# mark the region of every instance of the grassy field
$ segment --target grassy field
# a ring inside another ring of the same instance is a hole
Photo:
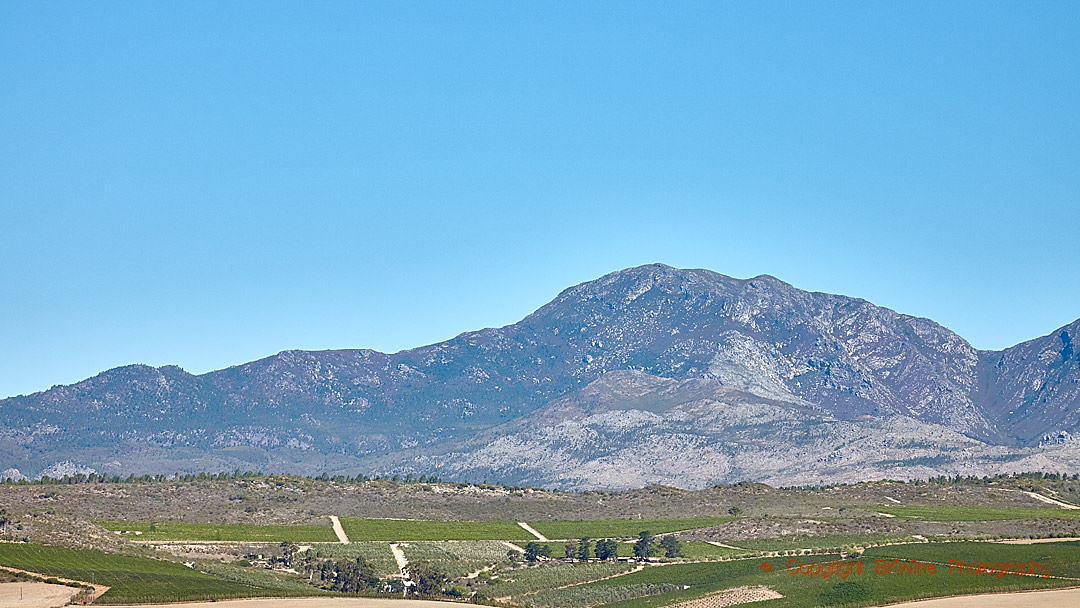
[[[699,597],[718,590],[745,585],[766,585],[783,594],[785,598],[769,601],[769,607],[822,605],[869,606],[912,599],[984,592],[1076,586],[1080,581],[1045,579],[1009,575],[999,578],[985,574],[973,575],[949,574],[941,567],[934,575],[880,574],[875,571],[875,559],[891,557],[941,562],[947,562],[951,559],[1026,562],[1031,560],[1051,562],[1050,573],[1056,576],[1068,576],[1080,569],[1077,547],[1049,545],[997,545],[986,543],[951,543],[904,545],[870,549],[861,560],[848,560],[862,562],[862,572],[843,579],[836,575],[826,578],[790,573],[784,569],[790,558],[805,563],[834,561],[838,556],[761,559],[695,564],[679,564],[647,568],[640,572],[583,586],[578,592],[583,600],[579,604],[559,603],[560,608],[600,604],[613,608],[655,608]],[[666,583],[690,588],[656,592]],[[598,599],[601,588],[611,587],[610,600]],[[767,573],[762,570],[763,560],[773,563],[773,570]],[[642,593],[639,597],[626,598],[635,589]]]
[[[535,522],[527,522],[535,529],[548,538],[553,539],[564,539],[588,537],[593,538],[627,538],[636,537],[640,531],[650,531],[653,535],[707,527],[731,521],[732,517],[697,517],[693,518],[608,520],[557,521]]]
[[[715,546],[703,541],[688,541],[680,543],[683,555],[689,559],[711,559],[726,558],[738,556],[746,556],[755,554],[756,550],[744,548],[746,550],[738,550]],[[627,552],[629,555],[632,550],[627,544]]]
[[[258,567],[243,567],[233,564],[226,564],[216,560],[206,559],[199,559],[195,561],[197,568],[201,571],[219,578],[236,582],[249,586],[273,590],[273,594],[304,596],[330,594],[328,592],[315,588],[303,579],[287,573],[273,571]]]
[[[546,608],[576,608],[663,594],[678,590],[680,586],[670,583],[642,583],[638,584],[626,584],[615,586],[600,586],[582,585],[559,589],[552,589],[526,597],[528,605]]]
[[[757,554],[757,550],[736,550],[715,546],[703,541],[681,541],[681,547],[685,558],[692,559],[714,559],[738,556],[748,556]],[[569,541],[550,541],[538,543],[550,547],[552,558],[559,559],[565,557],[565,546]],[[633,543],[623,541],[618,543],[618,556],[623,558],[633,556]],[[664,552],[657,547],[655,556],[662,556]],[[519,541],[518,545],[524,547],[527,543]],[[592,546],[595,552],[595,541]]]
[[[1011,562],[1021,563],[1031,561],[1042,563],[1049,563],[1049,575],[1054,576],[1080,578],[1080,541],[1022,545],[981,542],[957,542],[922,545],[900,545],[867,549],[864,555],[868,558],[884,556],[909,559],[914,558],[941,563],[947,563],[951,560],[959,560],[969,563],[976,561],[981,561],[990,563]],[[1080,585],[1080,580],[1074,584]]]
[[[434,565],[452,578],[459,578],[496,563],[507,562],[508,547],[497,541],[456,541],[448,542],[412,541],[399,546],[410,562],[423,562]]]
[[[128,539],[144,541],[198,541],[297,542],[337,542],[337,538],[331,526],[291,525],[206,524],[200,523],[168,522],[142,522],[109,520],[93,522],[108,530],[118,532],[141,532],[141,534],[125,534]]]
[[[212,576],[173,562],[117,555],[94,551],[16,543],[0,543],[0,564],[43,574],[105,585],[112,588],[95,603],[131,603],[206,600],[257,596],[318,595],[315,589],[301,593],[287,588],[254,586]]]
[[[528,594],[556,587],[581,583],[602,578],[630,570],[633,566],[625,562],[589,563],[579,563],[569,564],[551,562],[538,565],[520,567],[499,573],[500,582],[487,589],[484,594],[490,598],[511,596],[517,600]]]
[[[536,538],[514,522],[447,521],[374,519],[342,517],[341,523],[350,541],[429,541],[452,540],[520,540],[526,541]]]
[[[919,519],[927,521],[994,521],[1036,519],[1043,518],[1080,519],[1080,511],[1060,508],[1006,508],[972,507],[910,506],[875,506],[872,510],[908,519]]]
[[[762,559],[698,564],[679,564],[645,569],[640,572],[584,586],[579,593],[589,600],[576,604],[561,603],[564,608],[599,604],[614,608],[655,608],[700,597],[719,590],[746,585],[765,585],[786,596],[766,603],[770,607],[839,606],[870,606],[891,602],[929,597],[982,592],[1073,586],[1076,582],[1008,576],[999,579],[988,576],[952,576],[939,572],[934,575],[917,576],[875,573],[873,559],[864,559],[862,574],[851,574],[847,580],[834,576],[827,579],[791,574],[784,570],[786,560],[775,562],[773,572],[766,573],[761,569]],[[816,556],[799,559],[806,563],[833,561],[837,556]],[[605,600],[597,593],[604,587],[611,587],[610,600]],[[633,599],[625,596],[636,589],[645,593]],[[661,590],[664,584],[680,586],[674,590]]]

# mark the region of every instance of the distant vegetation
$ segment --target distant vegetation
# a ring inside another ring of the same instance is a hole
[[[952,486],[995,487],[1031,491],[1038,491],[1048,489],[1060,490],[1068,499],[1070,494],[1073,502],[1080,501],[1080,473],[1073,474],[1053,472],[1024,472],[1022,473],[999,474],[994,476],[935,476],[925,479],[893,480],[893,482],[916,486]],[[832,488],[849,486],[854,484],[840,483],[842,484],[824,484],[797,486],[795,488],[805,490],[824,490]]]
[[[695,518],[646,519],[558,521],[529,522],[532,527],[545,536],[551,539],[566,539],[587,537],[596,538],[625,538],[636,537],[640,531],[646,530],[656,534],[660,534],[707,527],[732,521],[734,517],[697,517]]]
[[[363,475],[354,476],[321,474],[317,476],[307,476],[272,474],[259,472],[235,470],[231,472],[201,472],[197,474],[151,475],[137,476],[133,474],[126,476],[91,473],[87,474],[81,473],[55,478],[46,476],[36,479],[17,479],[5,478],[0,483],[16,485],[66,485],[86,483],[177,483],[225,481],[271,477],[294,477],[317,481],[331,481],[343,484],[363,483],[370,481],[387,481],[407,483],[443,483],[439,477],[432,475],[415,476],[414,474],[370,477]]]
[[[733,540],[729,542],[749,550],[762,551],[790,551],[802,549],[821,550],[827,550],[848,547],[874,545],[901,542],[917,542],[909,535],[861,535],[820,535],[816,536],[802,535],[791,535],[774,538],[746,539]]]
[[[125,533],[128,539],[143,541],[226,541],[271,542],[291,541],[300,542],[338,542],[332,526],[294,525],[207,524],[203,523],[163,522],[138,522],[109,520],[93,522],[110,531]]]
[[[904,518],[931,521],[981,521],[1026,520],[1043,518],[1080,519],[1080,509],[1075,510],[1052,507],[1048,508],[1010,508],[934,506],[875,506],[875,510]]]

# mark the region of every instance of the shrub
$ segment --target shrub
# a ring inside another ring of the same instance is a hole
[[[836,584],[825,590],[820,595],[822,605],[833,605],[852,604],[865,601],[869,599],[871,594],[870,589],[862,583],[851,581],[845,581]]]

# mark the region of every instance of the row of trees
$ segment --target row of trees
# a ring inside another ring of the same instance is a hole
[[[1058,481],[1080,481],[1080,473],[1070,475],[1066,473],[1034,472],[1027,473],[999,474],[992,477],[988,476],[979,477],[971,475],[967,476],[958,475],[951,477],[943,475],[929,478],[926,483],[938,485],[985,485],[993,482],[1035,480]]]
[[[602,561],[615,560],[619,557],[619,542],[613,539],[602,539],[594,542],[588,536],[579,539],[568,541],[564,546],[564,558],[568,560],[585,561],[595,558]],[[672,535],[662,536],[657,544],[655,535],[647,531],[641,531],[633,547],[634,557],[645,559],[656,556],[662,552],[665,558],[683,557],[681,543]],[[552,557],[551,545],[539,542],[529,542],[524,548],[523,556],[513,549],[506,554],[511,561],[516,561],[521,557],[530,562]]]
[[[225,481],[252,478],[263,478],[272,476],[261,472],[235,470],[230,472],[144,475],[138,476],[131,474],[125,477],[98,473],[67,475],[57,478],[47,476],[37,479],[3,479],[0,483],[19,485],[67,485],[85,483],[140,483]],[[925,480],[915,479],[904,482],[919,485],[927,483],[938,485],[984,485],[996,482],[1014,480],[1080,481],[1080,473],[1026,472],[991,476],[936,476]],[[377,481],[386,481],[400,483],[448,483],[435,475],[415,474],[370,477],[362,474],[352,476],[323,473],[317,476],[295,476],[305,479],[320,481],[331,481],[344,484]],[[499,483],[470,483],[452,482],[459,486],[496,487],[514,490],[523,490],[527,488]],[[818,490],[849,484],[802,485],[801,489]],[[745,485],[741,482],[732,487],[739,487]]]
[[[1025,481],[1080,482],[1080,473],[1028,472],[1006,473],[991,476],[957,475],[953,476],[939,475],[927,479],[893,480],[899,483],[904,483],[918,486],[926,484],[937,485],[966,485],[983,486],[1014,482],[1019,483]],[[825,484],[797,486],[801,489],[808,490],[824,490],[835,487],[844,487],[858,484],[857,483]]]
[[[38,479],[28,480],[3,479],[3,483],[17,485],[69,485],[85,483],[143,483],[227,481],[269,477],[261,472],[235,470],[231,472],[222,472],[210,473],[206,472],[168,475],[162,474],[137,476],[133,474],[126,476],[91,473],[79,473],[58,478],[44,476]],[[434,475],[401,475],[369,477],[365,475],[348,476],[323,474],[318,476],[302,478],[318,481],[333,481],[339,483],[362,483],[372,481],[388,481],[410,483],[442,483],[441,479]]]
[[[361,474],[354,476],[322,474],[315,476],[270,475],[260,472],[236,470],[232,472],[202,473],[144,475],[138,476],[131,474],[125,477],[98,473],[66,475],[59,478],[44,476],[38,479],[22,479],[18,480],[7,478],[0,480],[1,484],[22,485],[70,485],[86,483],[181,483],[225,481],[276,477],[280,478],[291,477],[299,479],[347,484],[373,482],[416,483],[420,484],[451,483],[459,487],[499,488],[514,491],[521,491],[527,488],[500,483],[486,483],[448,482],[437,476],[422,474],[418,476],[413,474],[385,476],[378,475],[371,477]],[[547,491],[533,488],[534,491]]]

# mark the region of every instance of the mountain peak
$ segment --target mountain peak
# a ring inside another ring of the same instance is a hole
[[[519,420],[573,393],[577,409],[617,425],[646,424],[654,415],[687,416],[688,424],[732,424],[720,403],[740,405],[750,430],[758,418],[791,419],[785,407],[844,422],[915,420],[924,429],[963,433],[977,441],[1038,440],[1043,434],[1080,433],[1080,367],[1077,356],[1080,320],[1049,335],[999,353],[976,352],[964,339],[940,325],[845,296],[803,291],[766,273],[741,280],[708,270],[649,264],[613,272],[569,288],[517,324],[466,333],[447,341],[390,354],[360,349],[312,351],[288,350],[257,360],[193,377],[177,366],[132,365],[110,370],[77,384],[0,402],[2,436],[18,438],[0,446],[0,462],[59,462],[80,454],[118,454],[114,460],[84,462],[100,470],[145,472],[143,461],[182,470],[194,454],[208,454],[225,468],[249,468],[280,456],[299,470],[333,461],[347,467],[378,458],[390,461],[404,448],[442,445]]]

